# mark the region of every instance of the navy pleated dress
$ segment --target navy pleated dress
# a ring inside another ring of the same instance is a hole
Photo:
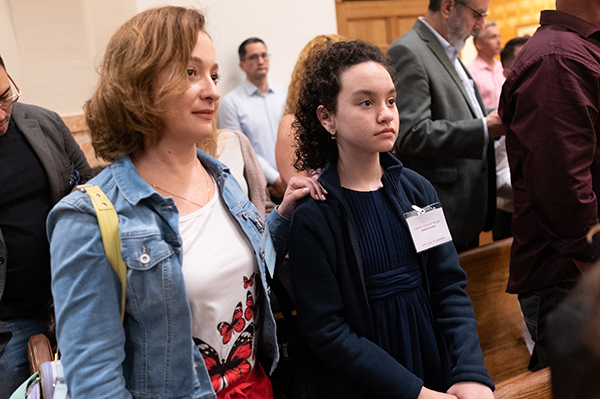
[[[434,324],[431,308],[423,286],[423,276],[418,261],[418,257],[407,227],[399,214],[395,211],[383,188],[376,191],[361,192],[343,188],[343,194],[352,212],[355,223],[361,258],[363,263],[365,280],[375,334],[375,343],[385,350],[411,372],[423,380],[425,387],[444,392],[450,387],[450,368],[446,352]]]

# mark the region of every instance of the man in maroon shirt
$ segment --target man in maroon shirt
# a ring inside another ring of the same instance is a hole
[[[598,194],[600,190],[600,39],[600,0],[556,0],[556,11],[543,11],[540,18],[541,27],[522,49],[504,86],[500,101],[499,113],[507,129],[506,142],[514,192],[515,210],[512,223],[513,241],[508,292],[517,293],[528,328],[536,344],[529,368],[535,370],[547,366],[546,317],[566,296],[579,276],[590,268],[591,264],[600,258],[600,235],[596,236],[592,244],[587,244],[585,236],[590,227],[598,222]]]

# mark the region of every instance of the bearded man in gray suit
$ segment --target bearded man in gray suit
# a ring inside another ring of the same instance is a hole
[[[388,51],[397,72],[397,105],[400,116],[400,130],[394,149],[395,154],[403,161],[404,165],[416,171],[432,182],[438,193],[456,247],[459,252],[477,246],[480,231],[492,229],[495,212],[495,185],[494,138],[505,134],[497,112],[487,113],[475,83],[458,57],[468,37],[484,28],[489,0],[431,0],[426,16],[418,19],[411,30],[394,41]]]
[[[0,56],[0,398],[8,398],[17,387],[29,376],[28,341],[31,336],[49,331],[48,311],[51,300],[50,283],[50,255],[45,225],[47,215],[51,208],[77,184],[90,178],[92,173],[84,155],[60,117],[55,113],[39,107],[16,102],[21,94],[18,87],[8,74]]]

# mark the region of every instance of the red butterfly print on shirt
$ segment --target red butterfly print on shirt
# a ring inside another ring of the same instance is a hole
[[[247,278],[246,276],[243,277],[244,283],[244,289],[246,289],[250,286],[251,288],[252,284],[253,286],[254,280],[256,273],[254,273],[249,277],[251,278]]]
[[[250,321],[254,315],[254,313],[256,310],[257,305],[253,302],[253,297],[250,291],[247,291],[246,309],[244,314],[246,319],[246,320]]]
[[[227,344],[231,339],[233,331],[240,333],[244,329],[245,325],[245,321],[243,317],[242,306],[242,302],[239,302],[235,307],[231,323],[225,322],[226,321],[220,322],[217,326],[217,328],[223,338],[223,344]]]
[[[254,324],[250,323],[246,329],[239,335],[228,355],[226,360],[221,360],[217,352],[208,344],[198,338],[193,338],[204,359],[211,381],[214,390],[217,392],[227,387],[234,385],[251,371],[251,365],[248,360],[252,353],[254,330]]]

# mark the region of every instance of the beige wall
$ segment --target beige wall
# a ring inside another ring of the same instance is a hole
[[[0,50],[9,71],[23,92],[22,101],[50,108],[64,115],[81,113],[82,104],[89,96],[96,82],[95,61],[97,55],[101,55],[105,44],[115,28],[135,12],[135,3],[131,0],[0,0],[0,26],[3,26],[3,33],[0,37]]]
[[[242,82],[244,76],[238,66],[237,47],[247,37],[258,36],[265,40],[272,55],[270,80],[275,83],[287,87],[294,64],[301,49],[310,39],[319,34],[337,32],[334,0],[205,0],[199,1],[109,0],[0,0],[0,26],[4,27],[0,40],[0,50],[9,71],[23,92],[22,101],[42,106],[56,111],[62,115],[81,115],[83,104],[93,90],[97,80],[96,68],[100,63],[106,43],[118,26],[139,11],[159,5],[170,4],[196,7],[206,12],[208,21],[208,30],[214,40],[221,69],[220,91],[224,94]]]

